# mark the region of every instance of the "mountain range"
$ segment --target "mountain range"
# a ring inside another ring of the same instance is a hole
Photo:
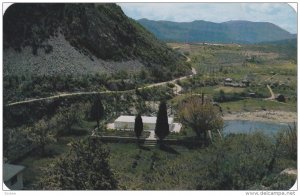
[[[161,21],[157,21],[145,19],[141,19],[137,21],[160,39],[165,41],[186,42],[201,42],[224,43],[247,43],[251,44],[255,43],[275,41],[296,38],[296,34],[292,34],[285,30],[279,27],[274,24],[267,22],[257,22],[243,21],[237,20],[219,23],[210,22],[201,20],[197,20],[192,22],[181,22]]]
[[[113,73],[121,70],[132,71],[143,69],[157,75],[160,80],[166,80],[173,77],[174,74],[183,75],[190,71],[189,67],[184,65],[185,58],[178,53],[167,47],[167,45],[159,40],[153,35],[134,20],[127,17],[119,6],[115,4],[101,4],[83,3],[79,4],[69,3],[28,3],[24,4],[20,3],[16,3],[9,7],[6,11],[3,18],[3,42],[4,50],[3,55],[4,71],[4,75],[20,74],[27,75],[33,74],[38,75],[76,74],[95,73]],[[168,75],[163,75],[168,72]]]

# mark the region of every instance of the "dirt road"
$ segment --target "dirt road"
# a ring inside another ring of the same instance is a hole
[[[90,92],[84,92],[66,93],[62,93],[57,95],[41,98],[35,98],[22,101],[15,102],[7,104],[6,106],[11,106],[29,103],[38,101],[49,100],[62,97],[66,97],[82,95],[102,94],[117,93],[121,93],[135,90],[133,89],[129,90],[121,91],[110,91],[94,92],[96,91]],[[163,82],[147,85],[148,86],[137,88],[140,90],[144,88],[150,88],[158,86],[166,85],[168,83],[172,83],[174,84],[176,89],[174,90],[175,94],[177,94],[183,89],[175,82],[178,80],[183,80],[196,74],[198,73],[196,71],[193,67],[192,69],[192,73],[191,75],[185,76],[169,81]]]

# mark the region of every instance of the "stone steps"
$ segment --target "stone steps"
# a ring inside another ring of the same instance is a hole
[[[148,147],[152,146],[156,146],[157,142],[156,140],[145,140],[144,145],[144,146],[148,146]]]

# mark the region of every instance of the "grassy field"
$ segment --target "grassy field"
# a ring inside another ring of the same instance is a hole
[[[108,144],[108,146],[111,151],[110,163],[113,169],[114,168],[118,175],[120,185],[123,189],[136,190],[134,189],[153,190],[159,190],[163,189],[172,190],[191,189],[195,189],[196,183],[190,179],[196,178],[197,174],[191,165],[196,166],[197,158],[201,156],[202,151],[196,150],[189,151],[191,150],[181,146],[171,146],[172,152],[163,151],[155,147],[150,149],[139,149],[135,144]],[[184,169],[185,174],[181,173]],[[185,162],[181,160],[190,160]]]
[[[162,150],[157,147],[147,148],[137,148],[137,146],[133,144],[117,144],[108,144],[107,145],[111,152],[110,161],[111,166],[117,174],[120,186],[122,189],[137,190],[190,190],[197,189],[200,179],[204,179],[207,171],[210,167],[207,161],[212,158],[209,164],[213,163],[214,159],[210,151],[211,149],[189,149],[183,146],[174,145],[168,146],[168,150]],[[283,168],[287,167],[287,165],[293,166],[296,163],[284,159],[278,160],[278,164],[275,169],[279,171]],[[226,170],[222,172],[230,172]]]
[[[222,91],[228,95],[242,95],[242,100],[238,99],[221,103],[222,108],[230,108],[230,112],[238,111],[271,110],[280,110],[296,112],[297,88],[297,64],[293,45],[290,43],[283,45],[268,44],[262,45],[236,45],[232,44],[216,45],[190,44],[171,43],[168,45],[187,55],[191,58],[191,63],[198,73],[195,77],[180,82],[183,87],[183,93],[190,94],[199,94],[203,93],[212,98],[216,96]],[[249,99],[249,93],[255,93],[258,98],[266,98],[270,96],[270,91],[266,88],[267,84],[271,86],[275,95],[282,94],[287,98],[286,104],[273,101],[268,101],[261,99]],[[234,87],[224,86],[223,82],[225,78],[231,78],[234,82],[239,83],[246,78],[250,83],[249,87]],[[172,101],[175,103],[183,99],[186,96],[182,95],[179,97],[175,97]]]

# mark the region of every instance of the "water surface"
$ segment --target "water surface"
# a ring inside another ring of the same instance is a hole
[[[229,121],[224,121],[225,127],[223,130],[223,133],[227,134],[232,133],[251,133],[256,131],[260,131],[264,133],[269,135],[273,135],[277,133],[278,131],[288,127],[288,124],[286,123],[280,123],[264,122],[256,121],[238,120],[227,120]]]

